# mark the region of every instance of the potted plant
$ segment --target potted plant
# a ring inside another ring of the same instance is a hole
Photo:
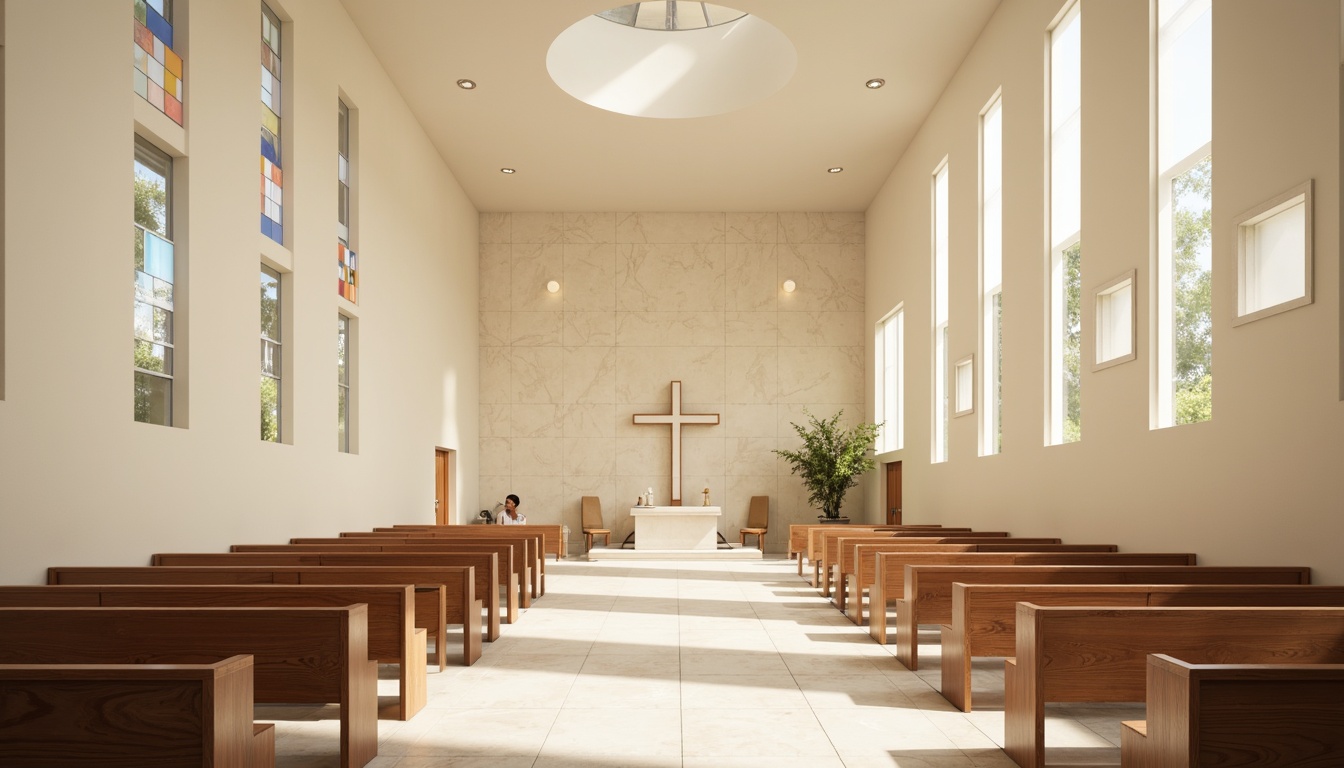
[[[873,469],[875,464],[869,453],[880,425],[872,423],[861,423],[847,430],[838,427],[843,410],[828,419],[822,420],[805,410],[810,422],[807,427],[791,424],[804,443],[799,450],[773,450],[790,463],[793,474],[800,476],[805,487],[809,492],[809,502],[823,511],[819,519],[838,521],[842,504],[848,489],[856,485],[858,476]]]

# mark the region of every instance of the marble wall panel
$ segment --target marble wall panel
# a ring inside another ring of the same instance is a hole
[[[825,347],[779,348],[779,398],[782,403],[862,402],[864,398],[863,388],[864,360],[862,347],[853,348]]]
[[[773,311],[777,309],[780,286],[783,279],[778,273],[778,259],[777,246],[770,244],[741,244],[729,246],[727,251],[725,308],[729,311]]]
[[[737,475],[774,476],[778,474],[778,457],[772,452],[778,446],[778,439],[773,437],[738,437],[725,439],[724,458],[725,472],[729,475]]]
[[[480,479],[478,498],[478,508],[476,513],[470,516],[474,520],[480,509],[492,510],[496,504],[502,504],[506,495],[511,493],[511,475],[491,475],[483,472]]]
[[[862,246],[823,245],[795,245],[781,246],[779,250],[779,274],[786,275],[798,285],[796,291],[778,305],[781,311],[828,311],[863,312],[864,271]]]
[[[650,478],[670,476],[671,457],[670,440],[665,433],[651,437],[616,437],[616,475],[621,477]],[[644,485],[653,484],[651,480]],[[667,433],[667,428],[663,428],[663,432]]]
[[[481,438],[512,437],[511,424],[511,406],[507,403],[482,403],[480,407],[480,417],[479,422]]]
[[[652,347],[723,346],[725,333],[723,313],[691,312],[623,312],[618,315],[616,325],[616,345],[624,347]]]
[[[482,306],[483,311],[508,308],[514,311],[552,311],[564,309],[562,293],[551,294],[545,288],[549,281],[563,279],[563,266],[564,246],[560,244],[516,244],[512,245],[512,285],[507,304]]]
[[[512,348],[511,371],[512,403],[563,403],[564,348],[542,347],[528,348]]]
[[[760,347],[772,347],[778,345],[778,318],[782,313],[772,311],[764,312],[738,312],[730,311],[725,313],[725,345],[729,347],[745,346]]]
[[[778,319],[779,327],[779,344],[783,347],[861,347],[866,343],[864,312],[781,312]]]
[[[506,244],[512,242],[511,224],[512,216],[508,213],[480,213],[478,227],[479,235],[479,242],[483,244]]]
[[[512,367],[513,353],[510,347],[480,347],[480,375],[479,396],[482,404],[513,402],[512,393],[512,382],[513,376]]]
[[[718,212],[657,212],[653,213],[618,213],[616,217],[617,243],[723,243],[725,239],[725,214]]]
[[[617,247],[616,260],[616,308],[621,311],[671,311],[720,312],[724,310],[725,292],[726,247],[720,244],[624,244]]]
[[[580,347],[566,350],[563,362],[563,403],[613,403],[615,398],[617,351],[611,347]]]
[[[663,401],[662,413],[668,412],[667,405],[670,401],[670,381],[677,380],[683,381],[682,394],[684,401],[724,402],[724,367],[725,347],[685,347],[665,348],[617,347],[616,403],[646,403]]]
[[[591,311],[614,310],[616,306],[616,262],[617,246],[609,243],[580,243],[564,245],[563,250],[563,274],[561,280],[564,306],[567,311]]]
[[[510,346],[512,339],[510,330],[512,313],[505,311],[482,311],[480,315],[479,344],[483,347],[499,347]]]
[[[511,406],[511,436],[527,438],[557,438],[563,436],[562,406],[554,404],[531,404],[519,403]]]
[[[515,347],[537,347],[542,346],[557,347],[562,346],[564,325],[563,312],[557,311],[547,312],[515,312],[509,313],[512,317],[510,325],[510,344]]]
[[[616,243],[616,214],[612,212],[577,212],[579,213],[564,213],[565,243]]]
[[[565,437],[564,441],[564,476],[614,476],[616,468],[616,442],[614,438],[577,438]]]
[[[689,483],[691,477],[722,477],[725,473],[725,440],[720,436],[699,436],[715,427],[683,429],[682,444],[682,459],[685,481]],[[683,485],[684,494],[689,494],[691,485]],[[693,488],[697,494],[703,486]]]
[[[736,438],[776,438],[778,433],[778,409],[776,404],[730,404],[724,405],[724,413],[721,420],[723,437],[727,439]]]
[[[779,394],[779,357],[780,351],[778,347],[730,347],[725,350],[726,401],[736,403],[768,404],[777,402]]]
[[[480,442],[480,464],[483,474],[505,476],[512,474],[511,447],[511,438],[482,438]]]
[[[779,234],[779,213],[728,212],[725,218],[726,243],[777,243]]]
[[[519,496],[521,501],[520,507],[531,524],[563,524],[562,513],[562,497],[564,482],[560,476],[524,475],[514,474],[511,485],[502,494],[513,493]]]
[[[531,243],[550,244],[563,242],[565,231],[564,215],[560,213],[534,212],[514,212],[512,216],[512,242],[516,244],[521,243]]]
[[[510,309],[512,289],[512,245],[506,244],[486,244],[481,246],[479,262],[479,302],[482,309],[497,308],[501,310]]]
[[[525,438],[515,437],[511,439],[513,464],[519,471],[512,473],[516,476],[524,475],[547,476],[562,476],[564,467],[563,438]]]
[[[865,243],[865,218],[863,213],[834,212],[809,213],[805,212],[779,213],[781,241],[791,243],[840,243],[861,245]]]
[[[611,403],[574,403],[564,405],[563,422],[563,435],[567,437],[602,438],[612,438],[616,436],[616,406]]]
[[[615,311],[601,312],[583,312],[565,311],[564,316],[564,328],[563,341],[565,347],[609,347],[615,345],[615,327],[616,315]]]

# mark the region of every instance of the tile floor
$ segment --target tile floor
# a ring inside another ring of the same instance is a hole
[[[381,720],[379,755],[369,768],[556,768],[572,766],[603,768],[846,767],[1007,768],[1014,765],[1002,752],[1002,663],[988,659],[976,670],[976,712],[960,713],[938,694],[937,633],[927,628],[919,673],[907,671],[892,655],[894,648],[879,646],[796,575],[796,564],[783,559],[740,562],[590,562],[572,559],[548,564],[548,592],[486,648],[478,664],[429,675],[429,706],[408,722]],[[1119,765],[1119,720],[1142,718],[1141,706],[1073,705],[1051,709],[1047,722],[1050,766]],[[331,708],[265,707],[257,715],[277,722],[277,765],[293,768],[337,765],[338,723]],[[395,668],[379,682],[382,695],[396,693]]]

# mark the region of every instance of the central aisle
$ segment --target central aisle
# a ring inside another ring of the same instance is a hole
[[[938,681],[936,648],[930,648],[929,669],[912,674],[796,575],[796,563],[781,559],[743,562],[547,562],[548,593],[490,644],[477,665],[429,675],[429,706],[409,722],[380,721],[380,754],[372,768],[555,768],[560,766],[668,768],[895,766],[958,768],[1013,766],[996,743],[1002,740],[1002,698],[985,693],[986,711],[964,714],[954,710],[922,676]],[[1118,764],[1118,748],[1078,720],[1051,721],[1051,739],[1071,744],[1089,763]],[[279,765],[313,765],[294,756],[299,741],[286,739],[287,723],[280,724]],[[1098,730],[1108,731],[1109,713],[1097,709]],[[1052,751],[1052,762],[1074,750]]]

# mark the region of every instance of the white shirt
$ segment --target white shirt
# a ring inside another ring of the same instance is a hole
[[[517,517],[516,519],[511,518],[507,511],[501,511],[496,522],[501,525],[519,525],[526,524],[526,519],[524,514],[516,511]]]

